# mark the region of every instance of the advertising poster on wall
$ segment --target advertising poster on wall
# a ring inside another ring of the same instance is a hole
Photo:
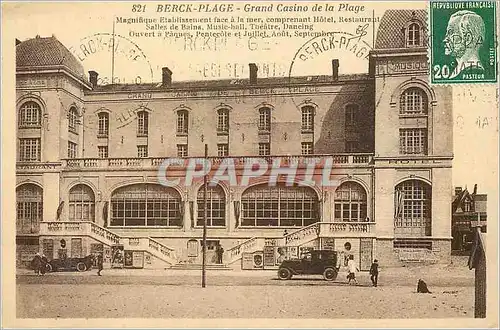
[[[133,251],[132,256],[132,264],[133,268],[144,268],[144,251]]]
[[[111,256],[111,268],[123,268],[124,266],[124,249],[123,245],[114,245],[113,247],[112,245]]]
[[[263,252],[264,262],[264,267],[265,269],[270,268],[275,268],[275,246],[264,246]]]

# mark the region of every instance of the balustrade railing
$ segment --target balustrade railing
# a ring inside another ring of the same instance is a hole
[[[372,159],[372,154],[326,154],[322,155],[308,155],[266,156],[262,157],[256,156],[213,157],[208,157],[209,161],[213,164],[229,163],[239,167],[249,163],[262,162],[269,164],[279,161],[280,164],[285,164],[303,166],[313,163],[320,165],[325,163],[326,159],[332,158],[332,164],[343,164],[347,165],[360,164],[369,164]],[[167,161],[170,161],[169,166],[176,167],[186,167],[191,159],[196,159],[202,157],[171,158],[167,157],[156,157],[154,158],[92,158],[64,159],[62,165],[67,168],[145,168],[158,167]]]
[[[154,239],[148,237],[149,243],[149,247],[154,250],[159,252],[160,253],[164,256],[170,259],[175,259],[175,251],[174,249],[169,247]]]
[[[319,229],[320,231],[319,223],[315,223],[308,226],[291,233],[288,234],[284,236],[284,239],[285,245],[291,245],[295,244],[299,245],[306,242],[303,241],[307,240],[307,241],[311,240],[315,238],[319,235]]]

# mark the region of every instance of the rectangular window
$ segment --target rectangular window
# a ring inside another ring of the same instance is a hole
[[[139,145],[141,146],[137,146],[137,151],[138,157],[143,158],[148,157],[148,146],[146,145]]]
[[[311,142],[302,142],[301,147],[301,154],[304,155],[308,155],[313,154],[313,143]]]
[[[108,158],[108,146],[98,146],[98,157],[101,158]]]
[[[265,156],[270,155],[270,144],[268,143],[259,143],[259,155],[261,156]]]
[[[228,144],[218,144],[217,146],[218,152],[218,156],[223,157],[227,157],[229,153],[229,148]]]
[[[356,141],[347,141],[346,144],[346,152],[356,152],[358,149],[358,142]]]
[[[188,134],[188,112],[184,110],[180,110],[177,114],[177,134],[180,135],[184,135]]]
[[[180,157],[187,157],[188,155],[188,145],[186,144],[178,144],[177,147],[177,156]]]
[[[258,129],[261,131],[269,132],[270,131],[271,117],[271,110],[268,108],[261,108],[259,112],[259,122]]]
[[[400,154],[427,154],[427,134],[426,129],[399,129],[400,139]]]
[[[72,142],[68,141],[68,158],[77,158],[77,144]]]
[[[108,137],[109,131],[109,115],[106,113],[99,113],[98,118],[98,137]]]
[[[140,136],[147,136],[148,134],[149,117],[147,112],[146,111],[142,111],[137,113],[138,123],[138,128],[137,135]]]
[[[19,139],[19,161],[41,161],[41,153],[40,138],[29,138],[27,139]]]
[[[307,131],[312,131],[314,128],[314,110],[312,107],[308,106],[302,109],[302,130]]]
[[[220,135],[220,133],[228,133],[229,131],[229,113],[227,109],[220,109],[218,113],[217,131]]]

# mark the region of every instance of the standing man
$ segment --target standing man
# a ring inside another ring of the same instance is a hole
[[[101,272],[103,269],[103,257],[102,253],[98,253],[97,258],[97,266],[98,270],[97,275],[102,277]]]
[[[223,247],[219,243],[216,248],[217,259],[217,263],[220,264],[222,264],[223,255],[224,251]]]
[[[372,264],[370,270],[370,278],[374,287],[377,287],[378,279],[378,272],[379,274],[378,265],[378,261],[379,260],[375,259]]]

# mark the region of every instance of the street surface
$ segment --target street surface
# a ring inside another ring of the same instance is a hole
[[[454,266],[441,266],[382,269],[379,287],[372,287],[367,272],[358,274],[359,286],[346,285],[345,274],[341,273],[335,282],[326,282],[319,276],[295,277],[288,281],[278,281],[275,271],[207,271],[207,288],[201,288],[201,272],[176,270],[105,270],[102,277],[97,276],[95,270],[82,273],[51,273],[39,278],[28,271],[17,271],[17,317],[22,318],[341,318],[345,319],[368,318],[473,318],[474,288],[474,274],[460,263]],[[433,294],[416,294],[416,281],[423,277]]]

